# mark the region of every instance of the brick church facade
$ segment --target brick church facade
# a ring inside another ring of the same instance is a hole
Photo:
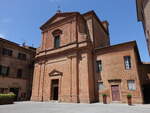
[[[31,101],[44,101],[57,100],[61,102],[72,102],[81,103],[102,102],[102,94],[107,94],[107,102],[115,102],[127,103],[127,96],[129,93],[132,94],[133,103],[144,103],[143,85],[149,85],[150,81],[150,77],[148,73],[150,73],[148,69],[150,65],[141,62],[136,43],[135,41],[120,44],[111,46],[110,43],[109,31],[108,27],[109,25],[107,21],[102,22],[96,15],[94,11],[91,11],[84,14],[81,14],[77,12],[61,13],[57,13],[43,25],[41,26],[42,34],[42,43],[40,47],[37,51],[35,59],[35,64],[33,81],[32,94]]]

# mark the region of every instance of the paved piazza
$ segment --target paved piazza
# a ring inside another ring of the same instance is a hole
[[[0,105],[0,113],[150,113],[150,105],[139,105],[129,106],[126,104],[109,104],[105,105],[100,103],[88,104],[78,104],[66,103],[48,102],[15,102],[15,104],[11,105]]]

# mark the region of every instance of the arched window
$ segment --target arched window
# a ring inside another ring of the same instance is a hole
[[[60,46],[60,37],[62,33],[62,31],[58,29],[52,32],[54,39],[54,48],[59,48]]]

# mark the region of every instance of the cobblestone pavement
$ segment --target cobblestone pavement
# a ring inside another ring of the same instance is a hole
[[[66,103],[48,102],[33,102],[27,101],[29,102],[15,102],[14,104],[10,105],[0,105],[0,113],[150,113],[150,105],[137,105],[129,106],[126,104],[106,104],[106,105],[101,103],[87,104],[80,104]]]

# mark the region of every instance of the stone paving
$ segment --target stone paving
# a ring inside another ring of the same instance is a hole
[[[48,102],[32,102],[28,101],[30,102],[15,102],[14,104],[10,105],[0,105],[0,113],[150,113],[150,105],[137,105],[129,106],[126,104],[106,104],[106,105],[101,103],[87,104],[80,104],[66,103]]]

